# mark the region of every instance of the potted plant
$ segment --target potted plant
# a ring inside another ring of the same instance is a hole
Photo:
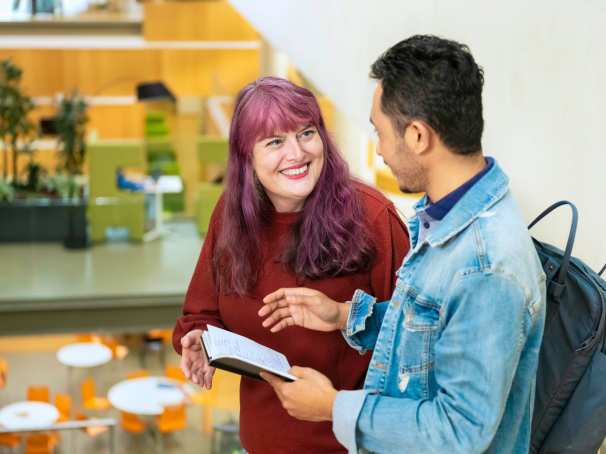
[[[3,144],[4,151],[3,168],[3,179],[8,182],[8,155],[12,150],[12,184],[16,189],[19,185],[18,172],[18,158],[21,151],[30,149],[35,133],[34,123],[27,118],[34,107],[32,99],[21,92],[20,84],[22,75],[22,70],[8,59],[0,61],[0,139]]]
[[[85,212],[86,206],[83,199],[83,193],[82,170],[86,155],[86,141],[85,137],[87,120],[87,105],[83,97],[76,91],[61,100],[55,121],[58,138],[58,150],[60,154],[62,170],[67,174],[68,188],[68,197],[70,204],[68,214],[68,231],[64,244],[68,248],[80,248],[87,247],[89,243],[87,232],[86,214]]]

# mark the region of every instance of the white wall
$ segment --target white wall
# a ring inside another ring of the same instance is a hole
[[[561,0],[512,1],[504,2],[473,0],[427,0],[420,2],[401,0],[256,0],[229,0],[261,32],[271,45],[286,53],[312,82],[333,100],[338,108],[362,128],[366,128],[373,84],[367,77],[369,66],[381,52],[401,39],[417,33],[430,33],[468,43],[478,62],[484,67],[486,79],[484,97],[486,127],[483,144],[486,154],[495,156],[510,175],[514,192],[528,220],[555,199],[567,198],[576,202],[580,212],[580,225],[574,253],[596,268],[606,262],[606,144],[602,142],[606,123],[606,1],[588,0],[572,3]],[[563,245],[569,216],[563,213],[544,223],[536,232],[539,238]]]

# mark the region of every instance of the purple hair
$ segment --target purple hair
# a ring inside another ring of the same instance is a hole
[[[281,259],[297,276],[313,279],[346,274],[367,270],[374,256],[375,249],[365,220],[364,211],[347,166],[327,132],[317,101],[310,91],[281,78],[263,77],[245,87],[238,94],[230,128],[229,151],[221,230],[218,236],[213,262],[215,280],[221,293],[248,294],[257,282],[261,254],[259,243],[263,227],[271,221],[273,206],[254,174],[252,163],[252,153],[255,142],[278,132],[294,131],[306,124],[315,126],[324,144],[324,164],[315,188],[305,201],[301,218],[293,227],[292,235]]]

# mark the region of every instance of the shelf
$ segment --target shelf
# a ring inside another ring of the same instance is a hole
[[[260,41],[147,41],[140,36],[119,35],[4,35],[0,37],[0,48],[7,49],[96,49],[105,50],[109,49],[116,50],[176,49],[191,50],[252,50],[260,48]]]

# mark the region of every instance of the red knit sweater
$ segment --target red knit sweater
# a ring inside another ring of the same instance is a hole
[[[263,297],[281,287],[303,286],[319,290],[335,300],[343,302],[351,299],[355,289],[361,289],[384,301],[390,297],[395,283],[395,274],[409,248],[408,234],[392,203],[377,191],[364,185],[356,183],[373,236],[377,253],[371,269],[367,272],[346,276],[316,280],[298,279],[277,260],[294,223],[299,219],[300,213],[274,213],[273,222],[260,240],[264,258],[261,278],[249,297],[237,297],[233,295],[217,295],[211,265],[211,259],[217,235],[221,228],[220,221],[221,202],[215,209],[203,247],[186,295],[182,316],[178,318],[173,336],[174,347],[180,353],[180,339],[188,331],[211,324],[245,336],[285,354],[291,365],[315,368],[329,377],[336,389],[358,389],[362,387],[370,355],[361,355],[347,345],[339,332],[323,333],[292,326],[275,334],[261,326],[262,321],[257,313],[261,306]],[[288,415],[270,386],[262,381],[243,377],[240,386],[240,435],[243,447],[251,454],[308,453],[346,453],[345,449],[336,440],[329,422],[316,423],[300,421]]]

